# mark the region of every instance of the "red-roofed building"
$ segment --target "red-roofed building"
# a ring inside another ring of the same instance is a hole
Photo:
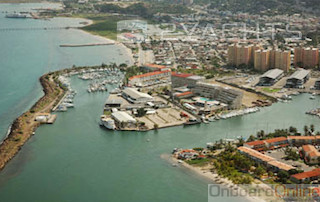
[[[265,140],[266,144],[268,148],[272,147],[276,148],[277,147],[281,147],[281,145],[285,145],[288,144],[288,141],[286,137],[276,137],[278,138],[274,138]]]
[[[303,156],[306,163],[311,164],[315,164],[319,163],[318,159],[320,158],[320,152],[312,145],[303,145],[302,148],[301,153]]]
[[[129,78],[129,84],[130,86],[143,87],[147,87],[162,84],[170,84],[171,82],[171,70],[163,70],[165,71],[161,71],[151,72],[139,75],[134,76]]]
[[[316,168],[311,171],[295,174],[291,176],[291,180],[294,182],[301,183],[303,182],[315,180],[319,178],[320,176],[320,168]]]
[[[171,68],[162,65],[152,64],[146,64],[142,66],[143,69],[150,72],[157,71],[162,71],[170,69]]]
[[[244,143],[244,146],[254,149],[258,151],[261,151],[271,149],[276,149],[276,148],[289,146],[288,138],[286,137],[275,137],[277,138],[273,138],[264,140],[258,140],[250,142]]]
[[[244,142],[244,146],[250,148],[260,151],[267,149],[267,147],[266,143],[262,140],[255,140],[257,141],[253,141],[245,143]]]
[[[294,145],[299,146],[307,144],[313,144],[317,141],[316,140],[315,136],[288,136],[288,141],[290,145]]]
[[[185,149],[181,151],[178,154],[178,158],[183,159],[194,159],[198,157],[199,156],[198,152],[192,149]]]

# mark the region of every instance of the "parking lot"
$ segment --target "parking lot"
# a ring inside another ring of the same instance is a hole
[[[264,153],[269,156],[274,158],[279,161],[285,163],[294,167],[295,167],[300,170],[300,169],[306,171],[310,171],[317,167],[313,166],[306,165],[302,159],[300,159],[297,161],[290,160],[286,160],[284,159],[286,155],[285,154],[285,148],[281,148],[276,150],[271,150]],[[295,150],[299,151],[300,148],[295,147],[291,147]]]

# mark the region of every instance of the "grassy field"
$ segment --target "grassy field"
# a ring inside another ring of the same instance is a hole
[[[128,18],[121,16],[113,16],[105,14],[98,14],[90,15],[92,14],[88,14],[84,15],[78,15],[73,17],[79,17],[89,19],[93,21],[93,24],[83,27],[82,29],[93,34],[109,38],[109,39],[116,40],[117,38],[117,22],[121,21],[122,20],[127,20]]]
[[[261,89],[265,92],[270,93],[275,93],[281,90],[281,89],[265,88]]]

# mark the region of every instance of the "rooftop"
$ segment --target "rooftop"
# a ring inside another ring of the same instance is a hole
[[[292,74],[289,78],[290,79],[296,79],[301,80],[305,78],[310,72],[310,70],[301,69],[301,68],[299,69]]]
[[[140,92],[133,88],[126,88],[123,90],[123,94],[124,93],[134,99],[145,98],[147,98],[152,99],[153,97],[148,94]]]
[[[261,77],[266,77],[271,79],[275,79],[278,78],[282,73],[283,75],[283,70],[277,69],[272,69],[264,73]]]
[[[292,169],[296,169],[292,166],[278,161],[271,161],[267,163],[278,168],[282,170],[288,171]]]
[[[129,80],[131,80],[137,78],[149,77],[150,76],[162,74],[170,72],[172,70],[163,70],[165,71],[161,71],[151,72],[143,74],[130,77]]]
[[[308,178],[320,176],[320,168],[317,168],[311,171],[300,173],[292,175],[292,177],[297,179],[300,180]]]
[[[119,111],[112,113],[112,117],[116,120],[120,122],[136,122],[136,120],[131,116],[127,113],[122,111]]]
[[[265,142],[270,143],[278,142],[285,141],[288,139],[285,137],[278,137],[274,138],[265,140]]]
[[[265,162],[274,161],[275,159],[269,156],[263,154],[253,149],[245,147],[238,147],[238,151],[239,150],[245,153],[246,153],[251,156],[259,159]]]

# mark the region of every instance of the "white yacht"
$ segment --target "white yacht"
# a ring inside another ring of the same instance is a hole
[[[114,120],[105,116],[106,115],[102,115],[101,118],[101,125],[108,129],[113,130],[117,129],[116,128]]]

